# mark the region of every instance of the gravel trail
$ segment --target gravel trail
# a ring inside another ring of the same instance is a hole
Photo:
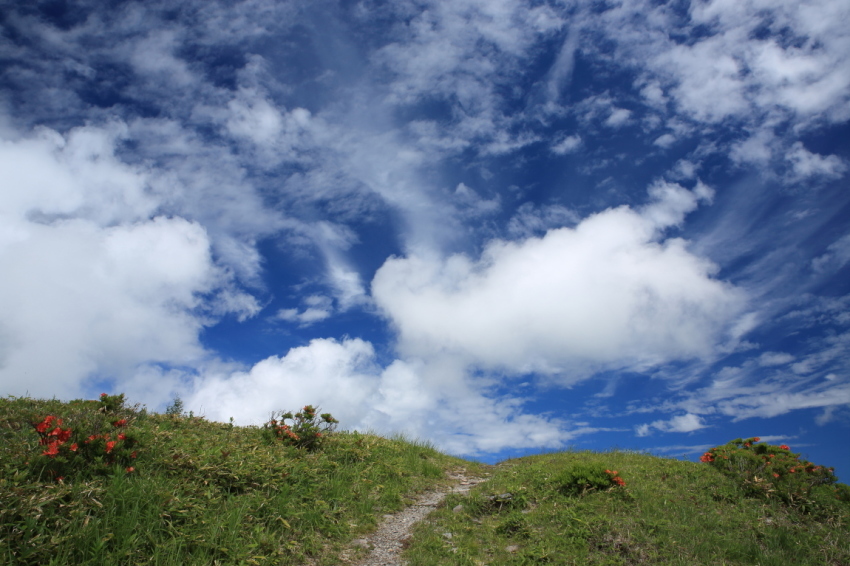
[[[353,546],[370,549],[370,553],[365,557],[352,564],[356,566],[406,566],[400,555],[405,546],[405,542],[410,538],[412,527],[435,509],[448,493],[466,493],[473,487],[487,480],[489,478],[467,475],[465,469],[457,469],[446,474],[454,482],[449,486],[420,494],[414,503],[397,513],[384,515],[384,520],[375,532],[366,537],[353,541]]]

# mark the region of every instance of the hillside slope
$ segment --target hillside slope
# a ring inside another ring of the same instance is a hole
[[[362,558],[367,552],[351,542],[368,536],[386,515],[404,508],[419,493],[449,484],[448,471],[460,468],[491,478],[465,494],[450,494],[435,512],[415,528],[404,555],[412,566],[499,564],[791,564],[850,565],[850,502],[833,497],[833,486],[821,486],[804,499],[787,501],[768,491],[765,498],[753,498],[751,489],[711,466],[632,453],[563,452],[510,460],[492,468],[445,455],[425,444],[352,432],[339,432],[317,437],[314,451],[288,445],[268,427],[238,427],[184,415],[159,415],[123,405],[123,398],[105,396],[98,402],[0,398],[0,565],[225,565],[338,564]]]

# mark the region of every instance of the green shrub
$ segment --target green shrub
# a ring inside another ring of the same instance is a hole
[[[96,401],[81,401],[67,407],[62,413],[44,413],[38,410],[33,410],[20,417],[19,428],[22,432],[29,429],[35,434],[22,436],[25,451],[30,454],[26,457],[26,464],[30,475],[38,481],[62,481],[74,479],[86,479],[94,476],[112,473],[117,469],[123,469],[123,473],[135,472],[135,462],[139,449],[139,438],[131,426],[137,417],[136,408],[124,408],[124,394],[110,396],[105,393]]]
[[[298,448],[302,448],[312,451],[320,448],[323,441],[335,428],[339,422],[328,413],[318,414],[318,409],[308,405],[294,415],[290,412],[281,413],[279,417],[272,415],[269,421],[264,426],[264,432],[266,436],[283,443]],[[293,422],[287,425],[287,420]]]
[[[166,407],[165,414],[170,416],[179,417],[184,414],[184,403],[179,396],[175,396],[171,404]]]
[[[555,479],[555,483],[562,494],[569,496],[579,496],[592,491],[600,491],[609,489],[613,487],[625,486],[625,482],[616,471],[609,470],[600,465],[584,464],[576,464],[561,472]]]
[[[746,439],[736,439],[724,445],[710,449],[700,459],[736,481],[748,496],[768,499],[776,498],[790,505],[807,510],[812,506],[814,492],[830,488],[839,500],[850,500],[850,489],[841,484],[834,486],[837,481],[833,468],[819,466],[800,458],[799,454],[793,453],[787,445],[778,446],[760,442],[759,436]]]

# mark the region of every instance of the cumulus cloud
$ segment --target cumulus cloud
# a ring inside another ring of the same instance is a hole
[[[666,360],[710,357],[717,343],[742,306],[743,295],[736,288],[712,278],[713,264],[688,252],[685,241],[662,237],[663,230],[682,221],[685,214],[696,207],[700,196],[675,184],[659,183],[650,188],[654,200],[640,211],[624,207],[609,209],[582,220],[576,227],[549,230],[544,236],[516,242],[492,241],[477,262],[458,254],[443,260],[423,255],[389,259],[376,274],[372,284],[372,297],[399,331],[401,352],[424,357],[450,352],[483,367],[559,375],[565,383],[577,380],[597,370],[618,368],[645,369]]]
[[[104,373],[113,377],[126,376],[144,363],[189,364],[203,359],[204,351],[197,339],[204,320],[192,313],[199,305],[198,295],[215,289],[220,278],[210,259],[209,241],[202,227],[184,220],[160,218],[124,226],[101,228],[84,220],[64,220],[47,225],[29,224],[18,238],[0,249],[0,260],[4,273],[0,303],[5,351],[0,369],[0,382],[7,393],[47,396],[78,395],[83,382],[93,374]]]
[[[148,364],[193,364],[208,356],[197,337],[212,315],[234,313],[243,318],[259,311],[256,300],[233,287],[226,272],[214,263],[210,235],[201,224],[180,217],[157,215],[163,197],[150,189],[151,175],[146,169],[124,163],[115,156],[116,143],[128,130],[119,121],[104,127],[90,126],[74,129],[64,136],[47,128],[37,129],[32,135],[0,141],[0,173],[6,181],[0,200],[0,265],[5,275],[0,283],[0,382],[9,394],[77,396],[90,378],[106,375],[121,381]]]
[[[396,360],[385,367],[378,366],[372,344],[359,339],[315,339],[305,346],[291,349],[285,356],[273,356],[257,363],[247,371],[209,372],[194,382],[194,389],[186,398],[187,405],[212,419],[224,421],[231,417],[243,424],[260,424],[274,411],[295,409],[306,404],[318,405],[335,416],[344,428],[367,430],[388,434],[402,432],[410,437],[431,440],[450,453],[471,455],[529,446],[559,448],[569,439],[583,432],[567,430],[564,422],[522,412],[520,398],[488,396],[486,389],[470,380],[458,365],[449,360],[428,364],[415,360]]]

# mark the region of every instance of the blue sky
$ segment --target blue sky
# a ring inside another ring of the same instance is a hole
[[[850,29],[850,5],[840,0],[559,1],[477,0],[146,2],[0,2],[0,394],[67,398],[118,392],[160,411],[177,395],[196,413],[244,424],[260,424],[272,411],[316,403],[352,428],[428,439],[451,453],[489,460],[542,451],[620,447],[694,459],[711,446],[748,435],[790,445],[847,480],[850,469]]]

